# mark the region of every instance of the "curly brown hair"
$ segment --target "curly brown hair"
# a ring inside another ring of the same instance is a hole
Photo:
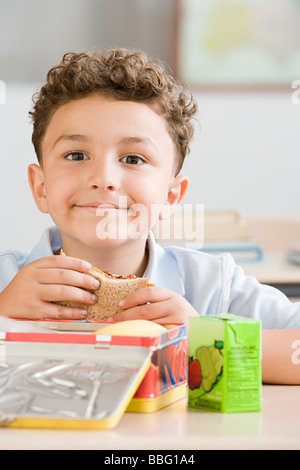
[[[197,110],[197,105],[191,93],[159,64],[149,60],[145,53],[138,51],[130,51],[126,49],[111,49],[102,51],[81,52],[77,53],[73,52],[66,53],[59,64],[48,71],[46,84],[33,97],[33,107],[30,113],[33,124],[32,140],[39,163],[42,163],[42,141],[49,123],[56,110],[63,105],[73,100],[83,98],[95,92],[108,95],[120,100],[143,102],[153,107],[156,112],[165,118],[169,126],[170,134],[176,146],[178,157],[177,173],[179,172],[189,149],[189,145],[194,133],[194,128],[191,121]]]

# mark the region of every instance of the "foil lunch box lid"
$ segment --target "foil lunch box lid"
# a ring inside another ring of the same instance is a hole
[[[117,426],[148,369],[151,362],[151,350],[145,347],[128,345],[112,345],[109,337],[92,334],[83,335],[43,333],[1,333],[0,338],[0,426],[32,428],[81,429],[109,429]]]

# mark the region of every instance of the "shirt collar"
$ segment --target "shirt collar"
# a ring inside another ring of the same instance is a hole
[[[45,230],[42,237],[38,243],[34,248],[27,259],[27,263],[32,262],[42,257],[52,256],[55,252],[61,249],[62,245],[61,235],[59,230],[55,225]]]
[[[148,278],[150,282],[158,286],[167,288],[183,296],[185,293],[184,283],[179,271],[178,265],[175,257],[170,249],[164,248],[156,242],[153,234],[150,230],[147,243],[149,252],[148,264],[143,276]]]

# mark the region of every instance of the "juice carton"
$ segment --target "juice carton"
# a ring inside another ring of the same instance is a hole
[[[220,412],[236,412],[261,411],[261,329],[259,321],[229,314],[223,314],[214,316],[190,317],[189,334],[188,395],[188,407]]]

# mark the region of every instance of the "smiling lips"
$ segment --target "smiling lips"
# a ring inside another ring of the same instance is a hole
[[[91,202],[89,203],[79,204],[75,204],[72,206],[94,214],[97,215],[97,211],[99,210],[98,216],[99,215],[104,215],[104,211],[103,213],[102,210],[108,211],[113,210],[126,210],[129,208],[125,207],[121,207],[117,205],[112,203]]]

